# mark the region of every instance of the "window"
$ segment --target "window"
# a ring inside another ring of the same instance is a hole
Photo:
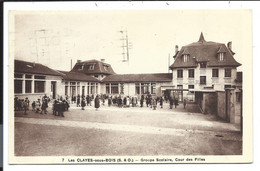
[[[177,89],[183,89],[183,85],[177,85]]]
[[[104,70],[107,71],[108,71],[108,66],[106,65],[104,65]]]
[[[225,85],[225,90],[227,88],[231,88],[231,85]]]
[[[65,86],[65,94],[67,97],[68,93],[68,86]]]
[[[35,79],[45,79],[45,76],[43,76],[35,75]]]
[[[15,93],[22,93],[22,80],[14,80],[14,89]]]
[[[206,62],[200,62],[200,68],[206,68]]]
[[[83,70],[83,65],[79,64],[81,65],[78,65],[78,70]]]
[[[98,78],[98,75],[94,75],[95,78]]]
[[[220,53],[219,54],[219,61],[223,61],[224,59],[224,53],[222,52]]]
[[[236,92],[236,102],[241,102],[241,92]]]
[[[32,81],[30,80],[25,80],[25,93],[32,93]]]
[[[183,58],[184,62],[189,62],[189,55],[185,54],[184,56],[183,54]]]
[[[25,78],[28,79],[32,79],[32,75],[25,75]]]
[[[135,85],[135,94],[140,94],[140,85],[141,84],[137,83]]]
[[[177,78],[183,78],[183,70],[177,70]]]
[[[225,77],[231,77],[231,69],[230,68],[226,68],[225,71]]]
[[[92,64],[90,65],[89,66],[89,70],[94,70],[94,66],[96,65]]]
[[[200,84],[202,85],[206,85],[206,76],[200,76]]]
[[[141,94],[146,94],[150,93],[149,90],[149,83],[141,83]]]
[[[106,94],[110,94],[110,86],[108,82],[106,85]]]
[[[23,74],[14,74],[14,78],[23,78]]]
[[[194,85],[188,85],[188,89],[194,89]]]
[[[45,91],[45,81],[35,81],[34,83],[35,93],[44,93]]]
[[[188,77],[190,78],[194,78],[194,69],[189,69],[188,72]]]
[[[151,94],[155,94],[156,92],[156,83],[151,83]]]
[[[217,69],[212,69],[212,77],[219,77],[219,70]]]
[[[124,94],[124,83],[120,83],[120,94]]]
[[[111,93],[114,94],[118,94],[119,92],[118,87],[118,83],[112,83],[111,86]]]

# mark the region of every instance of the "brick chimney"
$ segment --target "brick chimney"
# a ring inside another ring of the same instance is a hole
[[[232,41],[231,41],[227,43],[227,47],[231,50],[232,50]]]
[[[77,60],[77,63],[80,63],[81,61],[82,60]]]
[[[101,62],[105,62],[105,59],[101,59]]]

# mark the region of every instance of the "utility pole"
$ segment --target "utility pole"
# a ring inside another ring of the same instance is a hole
[[[123,59],[122,62],[128,62],[128,66],[129,64],[130,57],[129,54],[129,49],[132,49],[131,44],[128,40],[128,37],[127,30],[123,31],[123,30],[118,31],[122,34],[122,38],[120,39],[122,42],[122,46],[121,46],[123,50],[122,55],[123,55]],[[125,57],[126,54],[126,59]]]
[[[168,54],[168,73],[170,73],[170,67],[169,69],[170,65],[170,54]]]

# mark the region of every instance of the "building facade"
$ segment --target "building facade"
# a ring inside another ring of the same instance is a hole
[[[179,50],[176,45],[174,58],[174,62],[170,67],[172,73],[131,74],[116,74],[111,66],[103,61],[93,60],[82,61],[78,60],[71,71],[57,71],[41,64],[17,60],[15,60],[14,79],[14,95],[22,98],[29,97],[34,100],[46,94],[52,98],[56,98],[68,96],[72,98],[78,95],[82,96],[102,94],[111,95],[135,96],[139,97],[143,95],[151,94],[153,96],[171,96],[177,98],[182,102],[184,98],[190,101],[196,101],[202,104],[206,102],[201,101],[205,95],[218,91],[225,91],[226,88],[242,88],[242,73],[237,73],[237,67],[241,65],[233,57],[235,53],[232,50],[232,46],[231,41],[227,44],[205,41],[202,32],[198,41],[184,46]],[[241,91],[236,91],[237,97]]]
[[[195,42],[182,47],[179,51],[177,45],[175,49],[176,53],[174,56],[175,61],[170,67],[173,75],[172,78],[173,87],[181,92],[181,96],[179,96],[179,100],[182,101],[184,97],[191,93],[197,92],[216,91],[223,91],[227,88],[236,87],[237,83],[236,81],[237,75],[237,67],[242,65],[236,61],[233,56],[235,54],[232,50],[232,43],[230,42],[226,45],[222,43],[213,42],[209,41],[205,41],[203,34],[201,33],[200,37],[198,42]]]

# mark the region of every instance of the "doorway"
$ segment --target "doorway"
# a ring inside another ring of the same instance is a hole
[[[50,98],[55,99],[56,99],[56,81],[51,81],[51,91],[52,97]]]

